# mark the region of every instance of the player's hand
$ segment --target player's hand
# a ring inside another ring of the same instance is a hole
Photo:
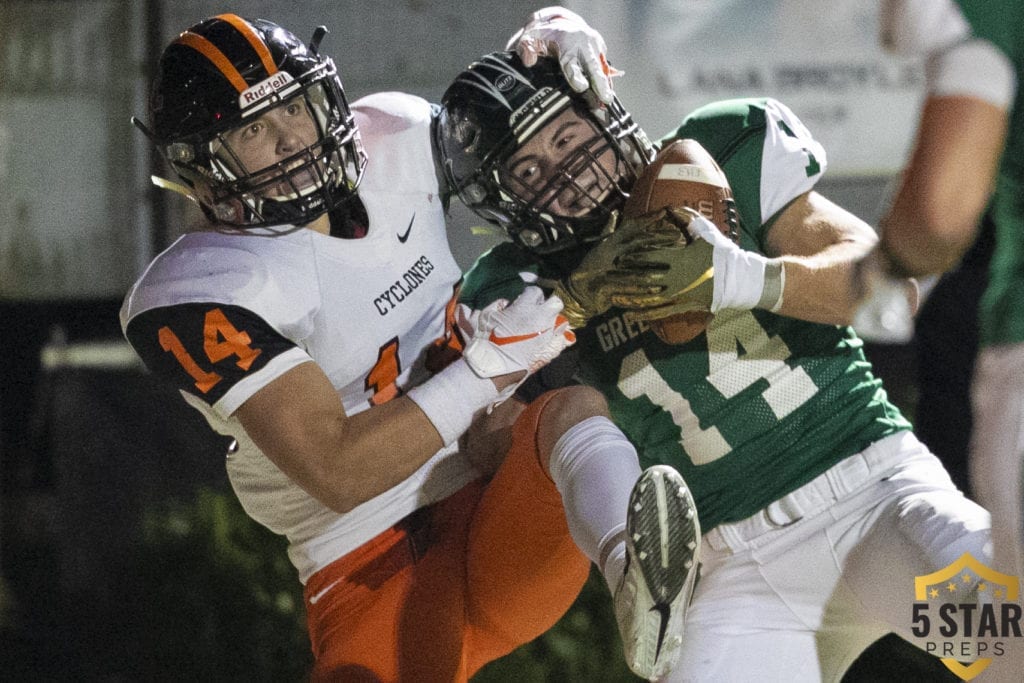
[[[914,278],[906,278],[893,273],[887,258],[880,247],[876,247],[863,259],[856,264],[853,276],[853,285],[858,301],[853,316],[852,325],[860,336],[871,341],[890,343],[906,343],[914,334],[914,317],[919,305],[920,295],[918,283]]]
[[[713,245],[704,240],[694,237],[690,230],[693,215],[680,210],[663,209],[656,212],[623,221],[623,229],[630,229],[633,224],[644,233],[654,232],[677,237],[670,244],[666,239],[652,248],[629,250],[620,261],[631,272],[643,278],[644,288],[638,287],[631,291],[614,291],[609,293],[616,305],[631,310],[633,318],[652,320],[687,311],[710,311],[713,294]]]
[[[661,263],[664,270],[661,280],[666,286],[657,296],[661,301],[638,301],[633,305],[635,319],[653,320],[688,311],[708,311],[714,313],[727,308],[745,310],[760,308],[775,311],[781,306],[784,283],[784,270],[780,262],[742,248],[721,232],[715,224],[690,208],[666,210],[684,229],[692,243],[671,253],[649,255],[646,262]]]
[[[695,243],[686,230],[689,215],[665,209],[640,216],[622,219],[611,234],[589,252],[578,267],[562,281],[555,291],[565,303],[565,314],[573,328],[583,327],[590,318],[616,306],[637,311],[654,310],[652,315],[638,315],[645,319],[663,318],[666,305],[675,311],[706,309],[711,298],[711,245]]]
[[[591,88],[602,102],[609,103],[613,95],[611,77],[622,74],[608,64],[605,54],[607,49],[603,37],[578,15],[560,6],[551,6],[535,12],[527,24],[510,38],[505,49],[516,51],[525,66],[532,66],[540,56],[557,57],[566,80],[575,91],[584,92]]]
[[[631,306],[640,298],[655,294],[661,287],[650,282],[651,269],[645,269],[640,262],[644,255],[663,249],[669,249],[683,240],[683,233],[674,225],[665,223],[655,216],[619,220],[616,214],[611,221],[614,231],[590,249],[575,270],[558,283],[554,291],[564,302],[564,314],[573,328],[584,327],[590,318],[602,314],[615,305]]]
[[[476,314],[463,315],[459,325],[466,324],[471,333],[463,355],[472,370],[480,377],[491,378],[523,373],[518,383],[548,363],[575,340],[575,335],[569,328],[568,322],[561,313],[563,305],[560,299],[553,295],[546,299],[540,287],[529,286],[511,303],[504,299],[497,300]]]

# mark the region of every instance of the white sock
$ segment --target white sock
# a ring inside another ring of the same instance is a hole
[[[607,584],[613,596],[624,574],[626,558],[626,531],[623,527],[619,532],[610,534],[608,538],[599,545],[602,549],[603,559],[598,565]]]
[[[625,560],[625,526],[630,493],[641,472],[635,448],[607,417],[595,416],[574,425],[559,438],[552,451],[549,468],[554,482],[561,495],[570,533],[577,545],[598,567],[613,593],[621,577]]]

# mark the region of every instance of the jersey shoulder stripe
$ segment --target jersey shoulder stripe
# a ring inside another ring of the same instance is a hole
[[[702,144],[722,167],[732,188],[741,222],[743,246],[763,251],[765,227],[775,215],[800,195],[812,189],[828,167],[824,149],[800,120],[785,104],[771,98],[740,98],[711,103],[697,109],[686,117],[678,128],[662,140],[662,144],[676,138],[693,138]]]
[[[256,314],[241,307],[210,302],[180,304],[146,310],[128,321],[125,336],[153,374],[211,405],[216,404],[239,382],[255,375],[273,359],[297,347]]]

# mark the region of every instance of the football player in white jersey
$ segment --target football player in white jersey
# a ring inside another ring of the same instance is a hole
[[[433,107],[420,98],[397,93],[374,94],[348,106],[333,62],[319,53],[320,29],[308,46],[275,23],[223,13],[192,26],[174,39],[162,54],[150,100],[149,123],[135,122],[152,140],[181,181],[159,181],[195,199],[209,220],[209,228],[187,233],[154,259],[125,298],[121,318],[125,335],[153,373],[171,382],[216,430],[236,438],[226,464],[231,483],[248,515],[289,539],[289,555],[304,585],[316,680],[467,680],[479,667],[543,633],[572,604],[588,574],[590,559],[599,564],[624,614],[626,650],[646,676],[668,671],[663,642],[669,622],[649,613],[657,598],[641,569],[629,569],[627,551],[660,560],[664,526],[677,519],[697,538],[693,506],[678,474],[666,467],[640,472],[634,448],[609,420],[602,397],[590,389],[574,388],[541,396],[525,410],[506,398],[517,385],[573,341],[557,297],[544,297],[538,288],[475,312],[457,305],[460,273],[446,243],[443,198],[432,147]],[[531,50],[561,54],[567,74],[586,89],[586,73],[607,90],[607,72],[586,25],[561,10],[538,15],[515,38]],[[695,545],[664,549],[677,562],[695,563]]]

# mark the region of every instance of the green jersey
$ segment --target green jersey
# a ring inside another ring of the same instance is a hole
[[[662,462],[678,469],[691,487],[705,529],[746,518],[882,437],[911,427],[887,398],[864,356],[861,341],[849,328],[810,323],[761,311],[721,311],[703,334],[682,345],[665,345],[643,323],[630,322],[615,308],[577,331],[577,344],[562,356],[572,360],[575,380],[599,388],[607,398],[614,420],[637,447],[643,467]],[[777,101],[748,99],[721,102],[696,110],[670,137],[698,139],[719,162],[730,182],[740,215],[741,247],[763,253],[764,234],[774,215],[800,194],[812,188],[825,168],[824,152],[795,116]],[[511,299],[529,282],[553,277],[528,253],[508,242],[483,255],[465,277],[461,299],[477,309],[500,297]]]
[[[1006,144],[996,182],[995,192],[988,209],[996,227],[996,249],[990,268],[989,284],[980,306],[981,340],[984,345],[989,345],[1024,342],[1024,4],[1017,0],[957,0],[964,17],[971,26],[972,37],[988,41],[1006,55],[1013,65],[1017,83],[1016,95],[1011,107]]]

